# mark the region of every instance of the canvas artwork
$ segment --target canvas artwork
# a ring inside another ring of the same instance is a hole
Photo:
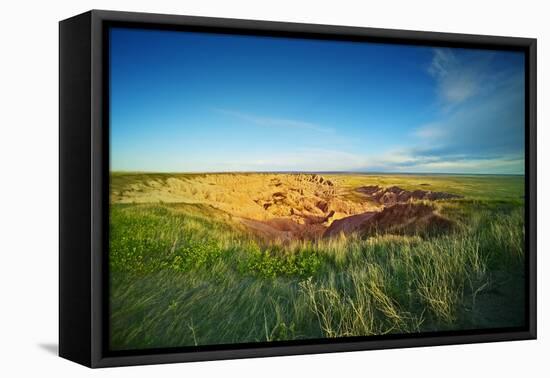
[[[525,55],[518,51],[440,47],[391,43],[360,42],[114,27],[109,30],[109,160],[108,343],[111,351],[138,351],[169,348],[452,333],[526,327],[525,198]]]

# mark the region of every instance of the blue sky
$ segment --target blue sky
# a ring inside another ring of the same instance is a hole
[[[111,170],[118,171],[196,172],[249,171],[347,171],[520,174],[524,172],[524,59],[522,53],[512,52],[328,41],[114,28],[111,32],[110,91]]]

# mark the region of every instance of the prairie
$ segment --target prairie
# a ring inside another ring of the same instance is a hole
[[[438,331],[516,327],[524,325],[524,176],[406,175],[279,173],[159,174],[112,172],[111,177],[110,243],[110,342],[112,350],[121,350],[392,334]]]

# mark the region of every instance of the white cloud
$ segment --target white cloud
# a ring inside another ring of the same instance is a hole
[[[485,88],[485,93],[476,96],[476,101],[460,105],[447,112],[443,111],[438,118],[432,122],[421,126],[414,130],[412,135],[418,138],[418,148],[436,150],[445,150],[449,153],[491,154],[496,155],[523,150],[524,140],[524,81],[522,72],[510,72],[507,76],[501,75],[491,78],[487,75],[486,83],[490,83],[490,90]]]
[[[424,154],[413,149],[400,150],[392,151],[378,158],[374,157],[368,160],[375,171],[422,173],[426,172],[439,173],[469,173],[473,174],[480,173],[521,174],[524,172],[524,158],[522,154],[512,154],[496,156],[478,157],[474,157],[466,155],[437,155],[428,153]]]
[[[465,159],[450,161],[435,161],[418,164],[410,171],[425,172],[458,173],[485,173],[524,174],[524,160],[522,156],[518,157],[502,157],[482,159]]]
[[[366,168],[368,159],[364,156],[337,150],[315,149],[302,149],[294,152],[291,152],[250,157],[228,161],[223,164],[226,170],[277,171],[348,171]]]
[[[438,123],[431,123],[420,127],[414,131],[414,135],[423,139],[432,140],[436,140],[444,137],[447,135],[447,131],[442,124]]]
[[[334,129],[322,126],[315,123],[299,120],[281,118],[267,117],[246,113],[230,110],[220,109],[216,109],[217,112],[228,115],[246,122],[254,124],[261,127],[282,128],[302,129],[312,131],[323,133],[333,133]]]
[[[477,94],[480,88],[479,86],[481,77],[481,73],[476,65],[468,64],[459,60],[451,49],[446,49],[438,48],[434,50],[434,55],[428,72],[438,81],[438,90],[440,95],[447,104],[458,104]]]

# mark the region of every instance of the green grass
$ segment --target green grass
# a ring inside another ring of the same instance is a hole
[[[457,221],[459,226],[453,233],[434,237],[383,235],[369,237],[358,235],[318,241],[297,241],[289,245],[268,245],[253,239],[224,213],[207,206],[179,204],[113,204],[111,210],[110,288],[111,300],[111,348],[117,350],[350,336],[516,326],[523,325],[524,243],[522,191],[502,177],[452,177],[446,184],[440,176],[434,176],[431,190],[458,185],[459,180],[465,180],[465,199],[439,203],[441,212]],[[500,185],[512,185],[492,195],[475,194]],[[402,178],[389,176],[384,179],[403,186],[414,185]]]

